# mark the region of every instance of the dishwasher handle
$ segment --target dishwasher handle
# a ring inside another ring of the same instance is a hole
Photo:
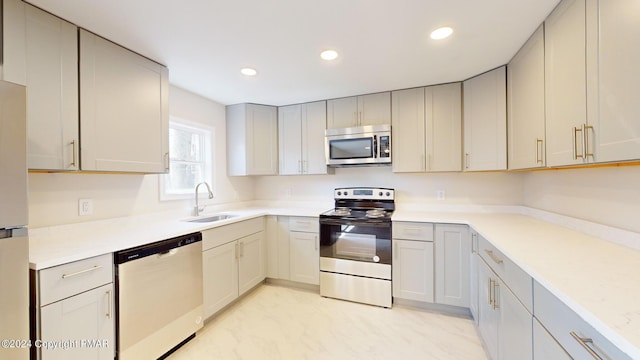
[[[141,259],[148,256],[155,255],[162,257],[170,256],[176,253],[180,247],[190,245],[202,241],[202,234],[198,232],[169,239],[137,247],[116,252],[114,257],[114,261],[116,265],[124,264],[130,261]]]

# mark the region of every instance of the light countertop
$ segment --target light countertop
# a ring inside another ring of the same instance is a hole
[[[422,211],[414,209],[398,209],[394,213],[392,220],[397,221],[467,224],[560,299],[619,348],[634,358],[640,359],[640,297],[640,251],[530,216],[512,213],[493,213],[486,211]],[[269,207],[265,206],[215,212],[234,214],[234,218],[207,224],[185,222],[186,217],[179,218],[169,214],[156,214],[34,229],[30,229],[30,258],[31,268],[37,270],[112,252],[265,215],[302,216],[317,216],[328,209],[324,207]]]

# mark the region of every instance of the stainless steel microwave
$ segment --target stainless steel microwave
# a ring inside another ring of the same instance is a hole
[[[325,144],[326,164],[332,167],[366,165],[386,165],[391,164],[391,125],[371,125],[367,126],[335,129],[328,129],[325,131],[326,139]]]

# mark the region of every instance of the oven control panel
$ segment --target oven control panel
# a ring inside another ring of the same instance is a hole
[[[336,188],[334,191],[334,199],[350,199],[373,200],[394,200],[395,196],[394,189],[386,188],[356,188],[353,187],[349,188]]]

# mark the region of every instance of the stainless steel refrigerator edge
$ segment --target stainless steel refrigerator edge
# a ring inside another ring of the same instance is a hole
[[[28,239],[26,226],[28,222],[26,132],[26,87],[0,80],[0,342],[0,359],[29,359],[29,349],[19,342],[29,340],[29,280]]]

